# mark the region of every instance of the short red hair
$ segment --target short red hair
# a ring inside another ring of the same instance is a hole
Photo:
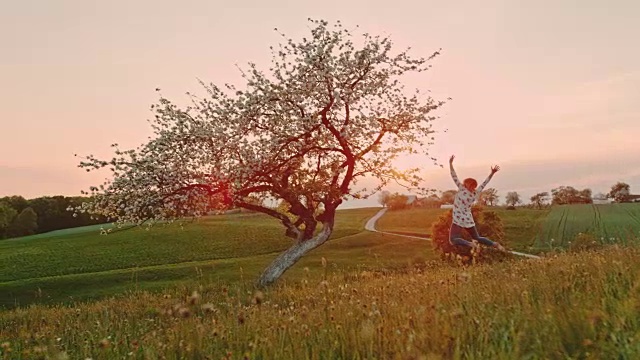
[[[463,181],[463,185],[467,188],[473,188],[475,191],[475,189],[477,186],[477,182],[475,179],[471,178],[467,178]]]

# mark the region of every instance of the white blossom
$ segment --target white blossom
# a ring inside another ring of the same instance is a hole
[[[273,47],[273,57],[269,72],[264,72],[252,63],[242,73],[247,87],[238,89],[231,85],[220,86],[201,82],[206,96],[189,95],[189,106],[180,107],[162,96],[157,103],[151,106],[155,118],[150,121],[154,134],[147,143],[135,149],[123,150],[113,143],[115,157],[108,161],[89,155],[78,165],[88,171],[106,168],[112,172],[112,178],[99,186],[90,187],[91,202],[75,210],[105,216],[115,220],[117,226],[124,224],[175,220],[202,216],[211,211],[235,206],[263,212],[280,219],[290,236],[300,242],[311,238],[318,224],[332,227],[336,207],[347,198],[367,198],[393,180],[415,188],[422,182],[417,168],[402,172],[394,168],[393,162],[399,155],[420,152],[426,155],[434,133],[432,122],[437,118],[431,113],[444,104],[417,92],[409,96],[400,81],[403,76],[429,69],[428,61],[440,53],[436,52],[427,58],[413,58],[407,52],[393,53],[391,39],[364,34],[362,44],[355,45],[351,32],[338,23],[331,30],[327,21],[309,20],[313,23],[312,37],[298,41],[289,38],[279,47]],[[291,204],[291,219],[261,202],[267,198]],[[378,179],[378,185],[369,189],[357,189],[354,184],[365,177]]]

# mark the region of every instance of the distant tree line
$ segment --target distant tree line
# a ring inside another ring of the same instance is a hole
[[[599,194],[593,195],[591,189],[587,188],[579,190],[571,186],[560,186],[551,190],[551,192],[540,192],[530,197],[530,202],[525,205],[519,193],[515,191],[508,192],[505,197],[505,203],[508,209],[513,209],[517,206],[522,205],[532,208],[541,209],[553,205],[580,204],[591,204],[595,200],[603,200],[610,199],[615,202],[621,203],[626,202],[640,202],[640,195],[631,194],[629,185],[623,182],[618,182],[612,186],[610,191],[606,194]],[[379,203],[391,210],[396,210],[417,207],[436,208],[446,204],[453,204],[457,190],[440,191],[440,196],[433,194],[424,198],[411,197],[403,194],[384,191],[379,194]],[[495,188],[489,188],[482,191],[478,200],[479,205],[492,207],[497,206],[500,198]]]
[[[8,196],[0,198],[0,239],[17,237],[41,233],[56,230],[109,222],[107,218],[93,217],[87,214],[80,214],[74,215],[73,211],[68,211],[67,208],[79,206],[90,198],[84,197],[46,196],[28,200],[21,196]]]
[[[592,190],[587,188],[582,190],[578,190],[571,186],[561,186],[551,190],[552,202],[554,204],[562,205],[567,204],[586,204],[593,203],[592,194]]]
[[[640,199],[640,195],[635,195],[631,194],[630,189],[630,185],[626,183],[622,182],[618,182],[612,186],[610,192],[605,196],[611,199],[616,202],[622,203],[627,202],[638,202]]]
[[[88,197],[45,196],[28,200],[21,196],[8,196],[0,198],[0,239],[18,237],[63,229],[109,222],[108,218],[91,216],[85,213],[75,214],[67,209],[76,207],[89,200]],[[629,184],[622,182],[616,182],[607,194],[598,194],[593,197],[591,189],[578,190],[571,186],[560,186],[548,192],[541,192],[532,196],[526,206],[540,209],[553,204],[561,205],[566,204],[592,204],[594,199],[601,200],[609,199],[619,203],[640,201],[640,195],[632,195]],[[421,198],[414,196],[382,191],[378,198],[380,204],[392,210],[396,210],[416,207],[427,208],[438,208],[442,205],[453,203],[457,190],[452,190],[440,191],[440,195],[434,194]],[[498,206],[499,197],[498,192],[494,187],[482,191],[478,203],[483,206]],[[512,208],[523,203],[520,195],[516,191],[507,193],[505,202],[508,208]]]

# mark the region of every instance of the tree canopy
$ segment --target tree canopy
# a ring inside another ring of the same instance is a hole
[[[545,205],[549,198],[549,193],[547,192],[539,192],[531,197],[530,200],[531,202],[536,208],[541,209]]]
[[[36,213],[31,207],[27,207],[20,212],[16,217],[14,221],[9,228],[9,236],[16,237],[31,235],[35,233],[38,227],[37,220],[38,218]]]
[[[498,193],[496,189],[494,188],[489,188],[482,191],[479,200],[480,203],[486,206],[495,206],[497,203],[499,199]]]
[[[618,182],[612,186],[610,191],[607,195],[616,202],[627,202],[631,194],[630,191],[630,185],[626,183],[622,182]]]
[[[592,197],[592,193],[591,189],[586,188],[582,190],[578,190],[571,186],[560,186],[551,190],[552,203],[561,205],[564,204],[587,204],[593,202]]]
[[[152,108],[156,115],[152,122],[154,137],[136,149],[122,151],[115,143],[115,158],[104,160],[88,155],[79,166],[89,170],[109,168],[113,179],[91,189],[93,201],[78,210],[113,218],[118,222],[173,221],[185,217],[199,217],[217,207],[236,206],[264,213],[279,220],[295,243],[284,256],[303,253],[323,243],[333,229],[335,210],[345,199],[369,197],[391,181],[398,181],[413,189],[421,189],[420,168],[398,171],[393,162],[401,154],[427,154],[433,139],[432,122],[437,118],[431,114],[445,103],[417,91],[408,96],[400,80],[405,75],[430,69],[429,60],[440,54],[436,52],[425,58],[414,58],[405,51],[394,53],[390,38],[364,34],[361,44],[356,44],[354,34],[338,22],[331,29],[326,21],[309,19],[313,26],[311,37],[296,41],[283,35],[284,43],[272,50],[272,65],[267,73],[251,62],[241,74],[247,85],[241,89],[227,83],[224,87],[200,82],[208,94],[204,98],[189,93],[190,105],[182,108],[163,97]],[[246,201],[249,196],[288,202],[295,221],[270,207]],[[373,188],[357,188],[356,182],[366,177],[378,180]],[[279,257],[275,262],[292,262]],[[322,231],[316,234],[319,224]]]
[[[0,239],[5,237],[8,229],[13,220],[17,216],[18,212],[8,204],[3,201],[0,201]]]
[[[509,206],[515,206],[521,203],[521,199],[519,194],[517,192],[513,191],[507,193],[505,203]]]

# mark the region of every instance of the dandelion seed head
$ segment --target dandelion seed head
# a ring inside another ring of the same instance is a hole
[[[105,338],[101,340],[98,345],[99,345],[99,347],[104,349],[109,347],[111,343],[109,339],[107,338]]]
[[[260,291],[256,291],[254,294],[253,299],[253,303],[259,305],[264,301],[264,293],[263,293]]]
[[[211,313],[209,312],[214,312],[214,305],[211,303],[206,303],[201,306],[201,309],[206,312]]]
[[[198,292],[197,291],[193,291],[192,295],[188,298],[188,302],[190,305],[194,305],[198,303],[200,299],[200,296]]]
[[[187,318],[191,316],[191,312],[188,308],[184,307],[181,307],[178,311],[178,315],[183,318]]]

